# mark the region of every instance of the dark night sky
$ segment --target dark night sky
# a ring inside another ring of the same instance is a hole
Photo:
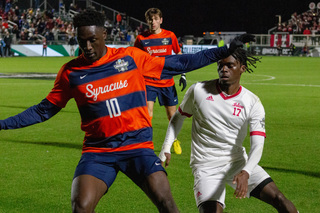
[[[162,10],[164,21],[161,27],[173,31],[179,37],[185,35],[190,35],[201,36],[204,31],[245,31],[249,33],[260,34],[266,34],[270,28],[274,27],[279,22],[275,15],[282,15],[282,21],[288,20],[293,12],[301,13],[309,9],[309,4],[312,0],[229,0],[214,1],[212,0],[183,0],[129,0],[125,1],[117,0],[94,0],[100,2],[109,7],[122,12],[126,12],[128,15],[144,21],[144,12],[151,7],[157,7]],[[320,0],[312,2],[318,3]]]
[[[309,9],[309,3],[313,2],[317,4],[320,0],[231,0],[145,0],[94,0],[94,1],[121,12],[126,12],[128,16],[144,21],[144,14],[147,9],[151,7],[156,7],[162,10],[164,21],[161,27],[172,31],[179,37],[186,35],[190,35],[201,36],[203,32],[207,31],[211,32],[228,31],[244,31],[255,34],[267,34],[269,29],[274,27],[279,22],[275,15],[282,15],[282,21],[288,20],[293,12],[301,13]],[[58,6],[60,0],[47,0],[48,4],[54,6]],[[19,4],[24,5],[30,5],[30,0],[18,0]],[[79,6],[84,6],[86,1],[84,0],[76,0]],[[73,0],[63,0],[67,8]],[[45,0],[39,0],[41,3]]]

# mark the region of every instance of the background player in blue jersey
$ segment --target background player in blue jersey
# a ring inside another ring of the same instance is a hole
[[[231,43],[229,48],[225,47],[202,51],[193,55],[176,55],[165,58],[161,57],[154,57],[134,47],[122,48],[110,48],[105,46],[106,32],[104,28],[104,15],[94,10],[86,10],[74,17],[74,24],[76,28],[79,45],[83,53],[78,57],[63,65],[58,74],[51,92],[38,104],[31,107],[19,114],[0,121],[0,130],[21,128],[48,120],[60,111],[71,98],[75,100],[81,116],[81,128],[85,133],[81,158],[76,168],[72,184],[71,194],[72,208],[73,212],[93,212],[99,201],[112,185],[118,173],[121,172],[128,176],[135,184],[141,188],[156,206],[160,212],[179,212],[173,199],[165,170],[161,165],[160,159],[156,156],[153,150],[151,119],[149,115],[146,100],[145,77],[158,78],[158,79],[191,71],[213,63],[229,55],[245,42],[250,41],[250,36],[242,41],[235,41]]]
[[[147,52],[152,56],[161,57],[172,55],[172,51],[176,54],[181,54],[180,46],[176,36],[173,32],[160,28],[163,21],[163,18],[161,10],[157,8],[150,8],[145,12],[145,16],[146,20],[149,25],[149,30],[144,32],[137,36],[134,46],[139,48]],[[178,96],[176,91],[175,84],[173,77],[162,79],[154,79],[146,78],[147,100],[148,108],[150,116],[153,117],[153,112],[154,104],[157,98],[159,102],[160,106],[165,106],[167,116],[169,121],[176,110],[176,106],[178,103]],[[179,140],[175,139],[173,146],[174,152],[181,155],[182,151]],[[181,91],[183,91],[187,85],[186,78],[185,74],[182,74],[178,84],[183,86],[182,87]]]

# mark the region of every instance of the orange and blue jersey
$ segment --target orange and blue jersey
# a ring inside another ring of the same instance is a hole
[[[73,97],[76,102],[82,119],[81,129],[86,132],[83,147],[83,152],[104,152],[123,151],[141,148],[149,148],[153,149],[151,120],[147,110],[144,77],[156,78],[160,78],[165,59],[161,58],[150,57],[147,53],[140,51],[133,47],[129,48],[108,48],[106,55],[92,64],[87,62],[83,55],[78,58],[71,61],[63,66],[58,74],[54,87],[47,97],[50,102],[62,108]]]
[[[161,32],[157,34],[153,34],[148,31],[145,32],[137,36],[134,46],[139,48],[143,50],[153,56],[163,57],[165,56],[172,55],[172,52],[176,53],[176,54],[180,52],[180,47],[177,39],[174,33],[170,31],[161,28]],[[162,80],[147,77],[146,80],[146,85],[148,85],[156,87],[170,87],[174,85],[174,80],[172,77],[168,79],[160,79]]]
[[[165,57],[152,57],[147,53],[134,47],[126,48],[108,48],[106,55],[92,63],[86,60],[84,54],[63,65],[58,74],[53,88],[46,98],[42,100],[39,104],[35,105],[16,115],[0,121],[0,129],[15,129],[28,126],[48,120],[65,107],[67,103],[70,99],[74,98],[77,104],[81,117],[81,127],[85,134],[83,145],[83,153],[90,152],[112,152],[133,150],[142,148],[153,149],[151,120],[148,113],[146,97],[145,77],[155,78],[159,79],[163,78],[167,78],[197,69],[208,65],[228,56],[228,47],[209,49],[193,54],[173,55]]]

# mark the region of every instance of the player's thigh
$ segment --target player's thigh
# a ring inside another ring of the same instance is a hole
[[[148,112],[151,118],[152,116],[153,118],[153,111],[154,105],[154,101],[147,101]]]
[[[164,105],[165,106],[176,106],[178,103],[178,98],[175,86],[170,86],[172,87],[163,87],[159,88],[159,91],[158,98],[160,106]]]
[[[118,169],[116,165],[117,158],[111,153],[84,153],[81,157],[81,158],[76,168],[74,175],[74,179],[79,176],[82,175],[90,175],[96,178],[101,180],[109,187],[112,185],[116,177],[119,170]]]
[[[130,157],[122,160],[118,164],[120,171],[126,175],[147,194],[151,198],[155,198],[161,196],[163,191],[164,193],[168,189],[170,191],[165,169],[161,166],[161,162],[157,155],[155,154],[153,150],[149,149],[141,149],[134,152],[135,153],[131,153]]]
[[[199,209],[199,213],[223,213],[223,206],[217,201],[207,201],[203,203],[201,203],[201,205],[197,208]]]
[[[81,158],[76,168],[72,185],[71,195],[72,207],[74,211],[78,211],[79,209],[83,209],[89,212],[93,212],[94,209],[101,198],[107,191],[114,181],[117,175],[118,171],[115,166],[116,159],[115,156],[109,153],[84,153]]]
[[[252,196],[251,193],[252,192],[257,193],[254,191],[257,191],[261,184],[261,186],[264,186],[265,185],[264,181],[269,178],[271,177],[269,175],[261,166],[257,165],[253,170],[248,180],[248,191],[246,197],[248,197]],[[241,161],[234,162],[231,164],[231,168],[227,179],[228,185],[235,189],[236,188],[236,184],[233,184],[233,180],[234,176],[241,172],[241,171],[244,167],[246,162],[243,160],[239,160]]]
[[[170,199],[172,198],[171,189],[170,191],[170,186],[166,173],[162,171],[158,171],[151,174],[147,177],[143,189],[148,196],[155,202],[169,198]]]
[[[202,204],[209,201],[216,201],[220,203],[223,207],[225,206],[226,184],[226,174],[229,168],[229,165],[224,165],[216,167],[201,168],[193,169],[194,181],[194,188],[193,186],[195,200],[198,207]]]
[[[175,105],[173,106],[165,106],[167,116],[169,120],[170,120],[172,116],[173,116],[176,111],[176,106]]]
[[[271,178],[270,178],[268,182],[265,183],[265,185],[261,186],[259,189],[260,192],[257,197],[256,195],[255,197],[269,204],[275,203],[274,202],[275,199],[280,197],[284,198],[285,197],[272,180]]]
[[[105,194],[108,189],[108,188],[105,182],[91,175],[81,175],[74,178],[74,179],[72,183],[71,195],[72,205],[74,209],[78,207],[94,210],[94,209],[103,195]]]
[[[156,87],[151,86],[147,85],[146,85],[147,101],[150,101],[155,102],[159,92],[159,89]]]
[[[273,182],[269,175],[261,166],[257,165],[252,172],[252,173],[248,181],[248,197],[249,197],[256,194],[256,193],[260,191],[267,185],[271,182]]]

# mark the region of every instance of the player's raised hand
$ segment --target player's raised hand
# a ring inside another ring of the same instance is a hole
[[[243,45],[246,43],[253,41],[255,41],[255,36],[251,34],[242,34],[242,35],[235,37],[231,42],[228,50],[230,55],[234,53],[234,51],[238,48],[243,48]]]
[[[181,74],[181,76],[179,82],[179,86],[183,85],[182,86],[181,92],[182,91],[186,88],[187,84],[186,75],[185,74]]]
[[[238,39],[244,43],[253,42],[257,41],[255,40],[255,36],[251,34],[243,34],[237,37],[239,37]]]

